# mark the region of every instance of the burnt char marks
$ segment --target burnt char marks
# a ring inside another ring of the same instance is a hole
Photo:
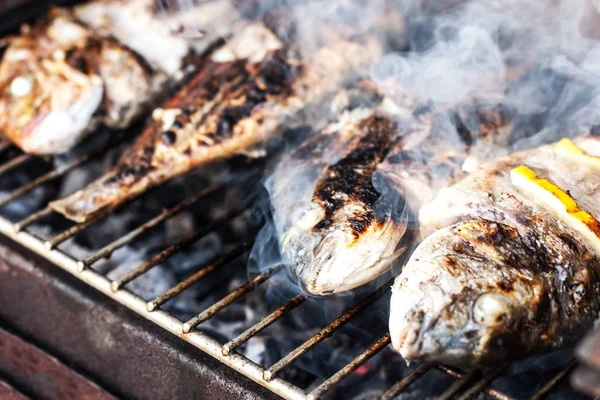
[[[354,203],[356,207],[347,218],[355,238],[357,239],[378,219],[374,211],[374,207],[380,195],[372,184],[373,175],[378,163],[384,158],[391,144],[392,135],[397,129],[396,122],[381,116],[372,116],[360,122],[357,128],[359,138],[354,144],[349,153],[335,164],[328,167],[324,172],[322,179],[318,182],[313,195],[313,200],[319,203],[325,211],[325,216],[312,230],[317,231],[324,230],[334,223],[334,214],[347,204]]]
[[[456,128],[457,133],[463,144],[469,147],[479,140],[492,135],[502,127],[507,125],[510,119],[508,112],[500,106],[491,107],[478,104],[474,104],[460,108],[454,112],[452,117]]]
[[[247,79],[235,91],[225,96],[228,100],[220,110],[214,130],[204,133],[208,140],[197,143],[202,146],[217,144],[234,136],[236,132],[235,127],[242,120],[251,116],[258,106],[278,97],[282,103],[292,92],[292,87],[300,72],[299,68],[290,64],[285,49],[274,52],[264,60],[256,64],[250,64],[246,66]],[[257,120],[258,125],[261,122]]]
[[[137,153],[133,155],[132,159],[128,162],[119,164],[115,173],[108,178],[105,182],[105,184],[109,185],[117,182],[124,185],[131,185],[146,175],[155,168],[152,163],[154,156],[155,146],[149,145],[139,149]]]

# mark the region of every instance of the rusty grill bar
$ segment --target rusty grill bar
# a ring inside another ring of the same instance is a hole
[[[318,344],[335,334],[338,329],[366,310],[389,291],[390,281],[348,309],[313,336],[269,367],[264,368],[236,351],[243,344],[307,300],[306,294],[298,294],[227,343],[222,343],[195,328],[282,271],[281,265],[276,265],[247,281],[232,292],[188,321],[182,321],[161,308],[162,305],[231,261],[242,256],[251,248],[251,243],[244,243],[212,259],[190,276],[150,301],[145,300],[123,286],[144,274],[160,263],[248,210],[250,199],[241,207],[230,210],[224,215],[179,242],[164,249],[117,280],[113,280],[91,268],[95,263],[111,256],[114,251],[137,239],[144,233],[208,196],[238,183],[239,179],[207,187],[154,217],[116,240],[80,260],[59,248],[59,244],[83,231],[105,217],[108,212],[89,222],[78,224],[46,240],[29,231],[28,227],[53,213],[47,206],[20,221],[14,223],[0,216],[0,232],[45,258],[76,277],[140,315],[198,348],[285,399],[318,399],[334,388],[348,376],[389,345],[390,334],[383,335],[353,360],[315,388],[308,392],[279,377],[279,373]],[[490,387],[493,381],[502,375],[510,365],[505,364],[484,375],[479,371],[462,372],[445,366],[420,365],[382,394],[379,399],[393,399],[434,368],[456,380],[440,398],[472,399],[481,393],[498,400],[509,400],[513,398]],[[43,174],[0,199],[0,207],[7,205],[36,188],[62,176],[73,169],[85,166],[91,157],[83,156]],[[571,361],[553,378],[544,384],[533,398],[540,399],[553,390],[570,372],[577,363]],[[0,176],[35,158],[18,152],[17,155],[0,165]],[[5,152],[11,145],[0,141],[0,152]]]

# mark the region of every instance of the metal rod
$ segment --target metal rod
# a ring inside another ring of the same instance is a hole
[[[33,156],[29,154],[22,154],[10,160],[5,163],[0,165],[0,175],[1,175],[13,168],[18,166],[28,161],[33,158]]]
[[[108,244],[99,250],[89,255],[83,260],[79,261],[78,265],[80,270],[91,265],[99,260],[103,258],[109,258],[113,252],[136,239],[144,233],[169,218],[177,214],[186,208],[192,205],[204,197],[209,195],[222,188],[224,184],[217,184],[204,189],[197,193],[185,199],[181,202],[173,207],[164,211],[147,222],[123,236]]]
[[[16,189],[4,197],[0,199],[0,207],[4,206],[19,197],[39,186],[60,176],[86,162],[90,158],[87,155],[60,166],[55,169]]]
[[[320,331],[273,365],[265,371],[264,379],[268,381],[276,376],[276,374],[318,344],[332,335],[338,329],[346,323],[358,313],[374,302],[391,287],[392,279],[379,289],[372,293],[360,302],[351,308]]]
[[[460,378],[454,381],[452,385],[437,399],[440,400],[449,400],[453,398],[457,394],[463,391],[466,387],[476,376],[480,374],[480,370],[470,370]]]
[[[508,369],[509,365],[509,363],[497,368],[496,370],[480,380],[461,396],[457,400],[470,400],[476,397],[480,393],[484,391],[493,381]]]
[[[212,261],[206,266],[178,284],[174,286],[161,295],[155,298],[147,303],[147,311],[152,312],[166,302],[180,294],[183,291],[196,283],[211,273],[239,256],[251,248],[251,245],[246,244],[237,247],[225,255],[218,258]]]
[[[182,333],[188,333],[199,324],[213,317],[217,313],[248,293],[262,283],[269,279],[272,275],[280,270],[282,266],[281,265],[277,265],[266,270],[252,279],[246,282],[233,292],[226,296],[221,300],[193,318],[186,322],[182,326]]]
[[[531,400],[541,400],[553,390],[573,369],[577,364],[577,360],[571,360],[566,366],[545,385],[536,393],[532,396]]]
[[[487,388],[483,391],[491,397],[496,400],[515,400],[514,398],[496,390],[491,388]],[[440,365],[435,367],[439,370],[456,379],[462,378],[464,374],[452,368]]]
[[[95,216],[88,220],[82,223],[77,224],[66,230],[45,241],[44,245],[47,250],[52,250],[59,244],[74,236],[75,236],[94,224],[100,219],[104,217],[104,214]]]
[[[53,212],[53,211],[50,207],[46,206],[46,207],[34,213],[20,221],[12,225],[14,232],[21,232],[25,228],[38,221],[44,218]]]
[[[281,318],[287,313],[306,301],[308,297],[305,293],[300,293],[267,316],[227,343],[223,346],[222,351],[223,355],[228,355],[237,348],[249,340],[254,336]]]
[[[395,399],[398,395],[408,389],[416,380],[420,378],[428,372],[432,367],[424,364],[419,366],[405,377],[394,385],[380,396],[378,400],[391,400]]]
[[[220,226],[244,212],[248,208],[241,208],[230,211],[220,218],[214,221],[204,228],[198,231],[177,243],[168,247],[164,250],[154,256],[149,260],[143,263],[129,272],[121,278],[112,282],[111,286],[113,291],[117,291],[123,286],[145,273],[174,254],[184,249],[209,233],[220,227]]]
[[[325,393],[329,391],[343,379],[352,373],[387,346],[391,341],[389,332],[381,338],[362,353],[356,358],[345,366],[332,376],[312,391],[307,396],[307,400],[317,400]]]

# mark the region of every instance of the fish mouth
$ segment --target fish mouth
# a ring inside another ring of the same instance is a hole
[[[302,263],[298,263],[296,274],[300,285],[305,292],[317,296],[323,296],[348,291],[356,288],[374,280],[389,270],[391,264],[402,250],[394,252],[396,242],[391,240],[387,245],[379,247],[373,246],[370,241],[362,241],[356,242],[346,233],[340,231],[333,234],[329,234],[313,247],[312,257]]]
[[[476,329],[471,329],[471,321],[467,313],[453,312],[452,307],[452,296],[435,284],[426,284],[415,287],[402,287],[402,283],[397,281],[394,285],[392,292],[389,327],[393,346],[406,361],[433,362],[456,366],[468,365],[474,356],[474,348],[479,339],[480,331]]]

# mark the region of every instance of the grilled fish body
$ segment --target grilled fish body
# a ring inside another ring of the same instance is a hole
[[[27,152],[37,154],[55,154],[67,151],[100,123],[111,127],[122,128],[130,125],[168,83],[182,78],[184,57],[190,53],[193,42],[167,32],[169,24],[152,16],[149,0],[137,0],[130,3],[113,0],[93,2],[73,10],[53,9],[45,21],[32,27],[24,26],[21,34],[8,39],[6,50],[0,64],[0,129],[6,137]],[[128,30],[123,31],[124,19],[129,17]],[[203,45],[211,42],[211,38],[202,38]],[[153,35],[161,34],[161,40],[153,40]],[[157,50],[162,50],[159,58]]]
[[[444,190],[419,212],[423,236],[432,233],[419,246],[394,284],[391,302],[390,330],[394,346],[406,359],[466,366],[483,365],[561,346],[579,336],[598,316],[600,309],[600,260],[599,256],[600,180],[600,139],[583,135],[568,152],[562,144],[545,146],[510,156],[475,172],[453,186]]]
[[[358,66],[367,64],[371,58],[380,54],[381,49],[376,39],[369,39],[364,43],[341,41],[330,47],[321,49],[302,62],[296,52],[281,43],[275,35],[260,23],[254,23],[237,33],[223,48],[217,49],[192,81],[161,108],[154,111],[154,120],[113,170],[92,184],[68,197],[51,203],[51,208],[78,222],[87,220],[103,210],[112,208],[152,187],[201,165],[248,151],[253,146],[266,140],[279,132],[280,128],[288,126],[306,105],[317,103],[337,89],[344,76]]]
[[[342,116],[340,120],[310,138],[279,165],[267,184],[270,193],[282,256],[307,292],[317,295],[324,295],[353,289],[381,275],[387,268],[398,243],[406,230],[406,220],[401,217],[402,207],[397,204],[400,200],[396,192],[383,194],[374,187],[372,179],[376,168],[389,149],[398,129],[394,118],[374,113],[372,109],[358,108]]]

